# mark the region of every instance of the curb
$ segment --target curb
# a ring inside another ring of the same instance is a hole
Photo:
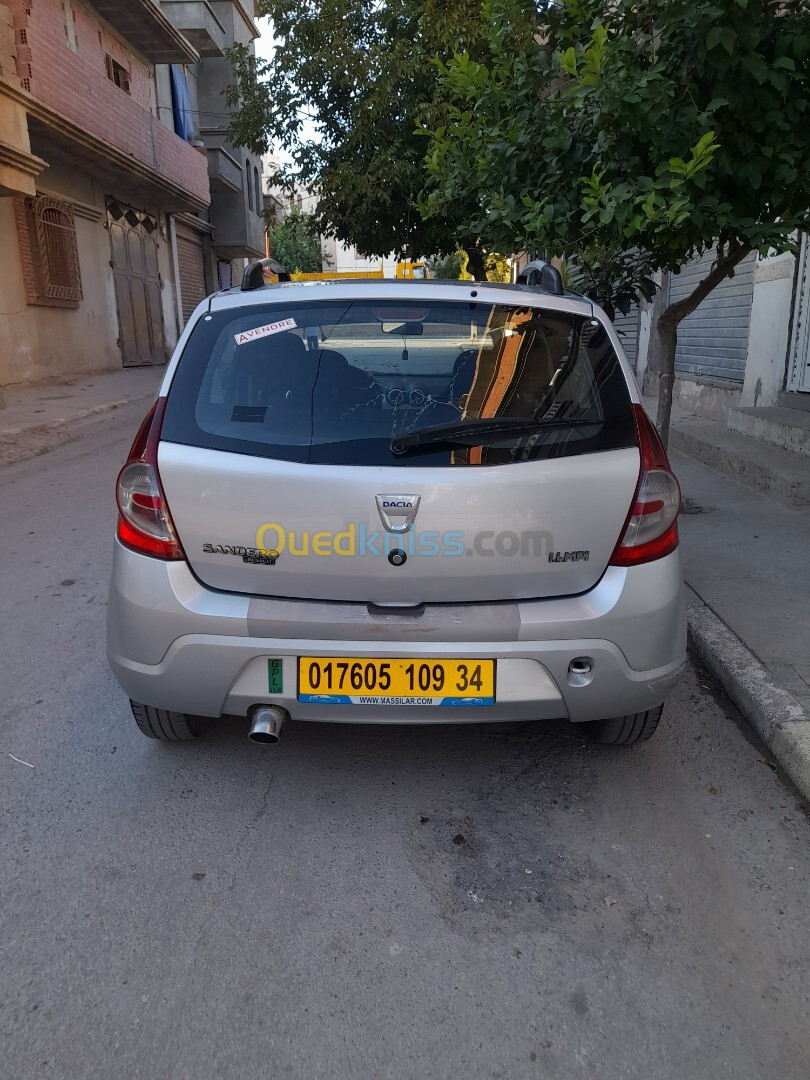
[[[0,429],[0,463],[17,463],[40,455],[71,441],[73,427],[91,418],[108,413],[118,408],[142,401],[150,400],[154,395],[150,393],[120,399],[86,408],[70,416],[27,427],[18,426]]]
[[[21,427],[12,427],[0,429],[0,441],[11,439],[24,435],[38,435],[48,431],[69,425],[93,415],[106,412],[127,404],[138,398],[124,398],[85,409],[69,417],[59,418],[37,425]]]
[[[690,643],[696,653],[722,685],[728,695],[751,725],[804,797],[810,799],[810,719],[799,701],[785,689],[776,684],[766,668],[737,636],[687,584],[687,609]]]
[[[739,440],[754,441],[752,436],[739,432],[735,429],[726,429],[725,436],[736,439],[736,443],[722,446],[681,425],[670,428],[670,447],[713,469],[722,475],[771,498],[788,509],[801,508],[810,504],[810,488],[806,473],[806,456],[786,449],[765,444],[765,452],[747,456],[739,445]]]

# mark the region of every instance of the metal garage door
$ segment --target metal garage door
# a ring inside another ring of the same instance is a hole
[[[736,267],[735,277],[723,280],[695,311],[679,324],[675,367],[678,373],[686,375],[702,375],[739,382],[743,381],[748,342],[756,253],[752,253]],[[710,270],[714,260],[714,250],[682,268],[681,273],[671,277],[670,300],[675,302],[688,296]]]
[[[197,306],[208,294],[205,278],[205,263],[202,236],[178,224],[176,228],[177,251],[180,286],[181,305],[184,322],[186,322]]]
[[[637,305],[633,305],[627,315],[617,313],[613,323],[614,327],[621,342],[627,358],[634,370],[636,369],[639,326],[639,309]]]

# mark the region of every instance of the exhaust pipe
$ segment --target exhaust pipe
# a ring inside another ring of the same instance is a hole
[[[289,718],[289,713],[284,709],[278,706],[258,705],[250,712],[250,728],[248,736],[252,741],[261,743],[274,744],[279,743],[282,728],[285,720]]]

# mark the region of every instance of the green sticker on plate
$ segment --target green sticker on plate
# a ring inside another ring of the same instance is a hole
[[[281,658],[268,658],[268,671],[269,693],[274,694],[279,694],[283,693],[283,662]]]

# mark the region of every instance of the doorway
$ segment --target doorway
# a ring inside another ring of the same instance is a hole
[[[112,265],[119,322],[119,341],[124,367],[166,363],[167,358],[163,322],[157,240],[158,224],[156,217],[115,200],[107,199],[107,219],[112,255]]]

